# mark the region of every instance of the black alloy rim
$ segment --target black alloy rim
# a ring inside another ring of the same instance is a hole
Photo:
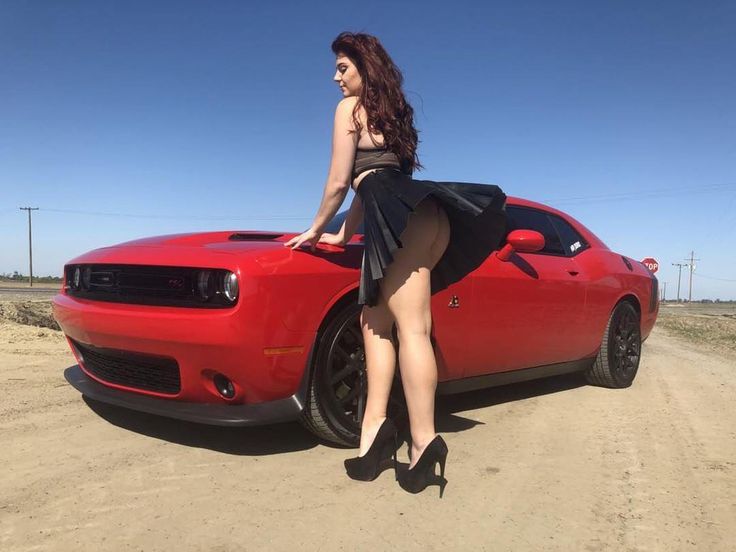
[[[337,331],[330,345],[326,361],[325,379],[328,399],[331,405],[331,412],[339,424],[359,436],[367,398],[367,382],[364,344],[360,324],[359,314],[346,320]],[[400,384],[396,385],[399,372],[397,359],[397,368],[391,394],[389,400],[389,412],[402,407]]]
[[[614,327],[609,345],[612,357],[612,366],[614,371],[621,379],[628,380],[633,377],[638,367],[640,352],[640,342],[639,321],[637,316],[633,309],[628,308],[623,311]]]

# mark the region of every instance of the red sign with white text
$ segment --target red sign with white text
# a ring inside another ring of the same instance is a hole
[[[658,261],[656,259],[652,258],[646,258],[641,261],[652,273],[656,273],[658,269],[659,265]]]

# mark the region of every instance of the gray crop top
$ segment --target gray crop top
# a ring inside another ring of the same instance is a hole
[[[389,151],[385,148],[364,149],[358,148],[356,152],[353,168],[353,178],[355,178],[362,172],[366,170],[378,168],[394,168],[400,170],[401,166],[398,157],[395,153]]]

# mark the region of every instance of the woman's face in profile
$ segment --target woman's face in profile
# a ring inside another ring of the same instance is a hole
[[[355,65],[351,59],[339,53],[336,59],[336,72],[333,78],[339,85],[344,97],[355,96],[359,96],[362,88],[362,79]]]

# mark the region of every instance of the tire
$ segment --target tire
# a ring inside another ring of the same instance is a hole
[[[630,301],[622,301],[616,305],[606,326],[599,352],[592,367],[585,372],[585,376],[588,383],[599,386],[611,388],[625,388],[631,385],[637,373],[641,354],[641,342],[640,319],[639,314]]]
[[[305,406],[299,421],[320,439],[343,445],[354,447],[359,446],[361,426],[367,395],[367,386],[364,345],[360,324],[361,305],[354,301],[349,301],[336,309],[318,337],[318,345],[310,371],[310,377]],[[397,354],[397,369],[389,404],[389,414],[404,409],[403,392],[400,385]],[[398,343],[394,337],[395,349]]]

